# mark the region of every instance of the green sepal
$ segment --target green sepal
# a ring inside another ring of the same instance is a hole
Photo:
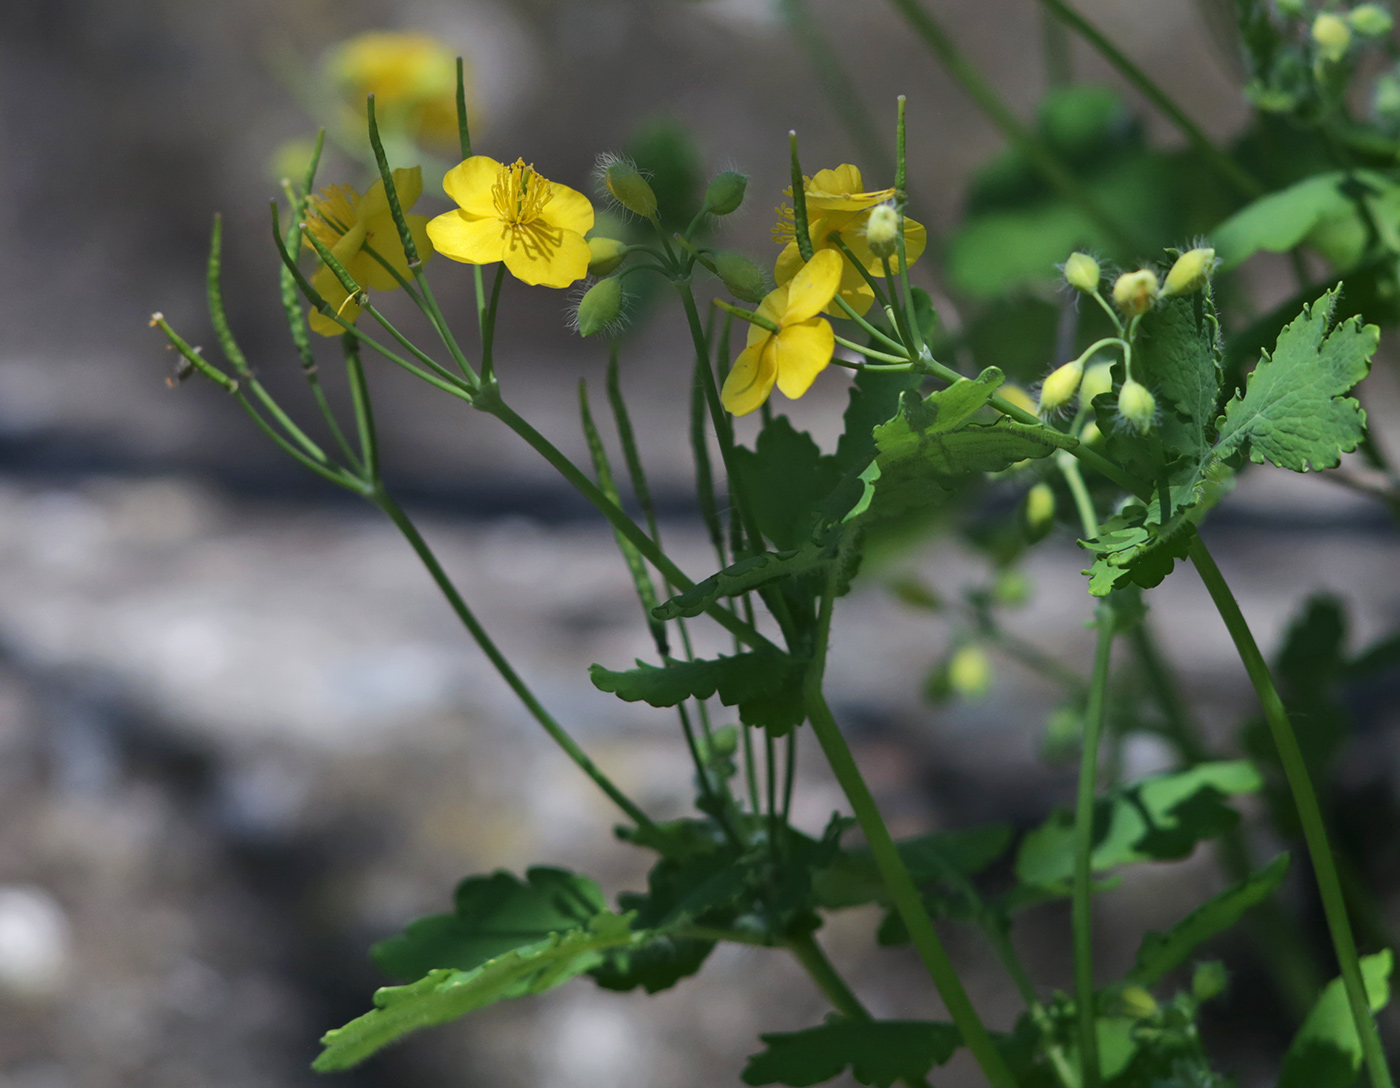
[[[911,1021],[851,1020],[832,1016],[824,1025],[792,1033],[769,1033],[759,1036],[767,1049],[750,1057],[742,1076],[743,1083],[754,1086],[776,1084],[799,1087],[830,1081],[849,1067],[858,1084],[888,1088],[900,1079],[919,1083],[934,1066],[946,1063],[962,1042],[957,1027],[947,1023]]]

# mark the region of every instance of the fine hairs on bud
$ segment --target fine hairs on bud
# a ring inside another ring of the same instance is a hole
[[[1045,379],[1041,387],[1038,408],[1038,413],[1043,416],[1049,416],[1058,412],[1071,402],[1079,388],[1084,371],[1083,361],[1076,359],[1057,368]]]
[[[1153,427],[1156,417],[1156,401],[1152,393],[1144,385],[1129,377],[1120,389],[1118,399],[1118,412],[1121,419],[1140,434],[1145,434]]]
[[[1072,287],[1081,292],[1092,293],[1097,290],[1101,277],[1101,270],[1097,261],[1087,254],[1075,251],[1066,261],[1063,267],[1063,274],[1066,282]]]
[[[1161,291],[1156,273],[1150,269],[1145,268],[1132,272],[1123,273],[1116,279],[1113,289],[1113,302],[1125,316],[1133,317],[1139,316],[1149,310]]]
[[[611,276],[599,280],[587,288],[578,299],[572,310],[571,327],[583,337],[588,337],[601,333],[616,334],[626,325],[622,315],[624,299],[621,277]]]
[[[641,217],[651,219],[657,214],[657,204],[655,194],[645,177],[631,160],[611,153],[603,153],[598,158],[595,168],[595,175],[600,189],[618,206]]]
[[[1168,297],[1193,293],[1207,284],[1217,262],[1215,251],[1212,247],[1197,247],[1179,255],[1167,275],[1161,293]]]
[[[865,227],[866,242],[871,251],[877,258],[888,259],[894,257],[897,252],[899,233],[899,214],[891,204],[887,202],[876,205],[870,210]]]
[[[709,214],[716,216],[723,216],[731,214],[741,206],[745,196],[748,178],[741,172],[727,168],[714,178],[707,187],[705,195],[704,210]]]

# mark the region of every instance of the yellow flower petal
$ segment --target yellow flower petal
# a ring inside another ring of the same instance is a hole
[[[781,252],[775,263],[774,274],[775,281],[780,285],[788,283],[802,267],[804,263],[797,243],[794,241],[787,244]]]
[[[590,201],[582,194],[564,185],[549,182],[551,197],[541,210],[540,219],[551,227],[584,235],[594,227],[594,209]]]
[[[781,323],[784,327],[806,321],[814,317],[830,304],[841,283],[845,260],[838,250],[826,248],[816,252],[811,259],[792,279]]]
[[[345,321],[354,324],[361,311],[361,306],[349,300],[349,295],[333,272],[325,265],[318,269],[313,278],[312,286]],[[323,336],[339,336],[345,331],[340,324],[318,310],[312,310],[308,316],[309,328]]]
[[[392,171],[392,177],[401,208],[406,211],[415,204],[422,192],[422,178],[420,165],[408,168],[400,168]],[[357,209],[357,218],[361,221],[389,214],[389,206],[384,184],[382,178],[374,183],[361,201]]]
[[[850,164],[844,164],[832,170],[820,170],[804,186],[807,205],[810,219],[814,217],[813,213],[821,214],[833,211],[858,211],[867,209],[893,196],[895,192],[894,188],[869,192],[862,191],[862,178],[858,168]]]
[[[813,318],[795,325],[785,326],[774,340],[773,353],[776,357],[777,385],[780,391],[790,399],[796,399],[804,394],[817,376],[831,361],[835,344],[833,331],[829,322],[821,318]]]
[[[388,211],[364,224],[366,246],[371,248],[405,280],[411,279],[411,274],[398,230]],[[399,286],[398,280],[369,252],[362,250],[353,267],[347,264],[347,270],[363,285],[371,289],[382,291],[392,290]],[[425,231],[427,217],[410,213],[405,215],[421,259],[425,261],[433,254],[432,244]]]
[[[788,305],[789,285],[782,285],[766,295],[760,303],[756,311],[758,315],[775,325],[781,324]],[[751,324],[747,343],[752,344],[757,336],[771,335],[771,331],[759,325]]]
[[[466,263],[479,264],[493,263],[502,260],[506,250],[509,228],[498,219],[473,217],[459,209],[436,217],[426,224],[426,233],[436,251],[454,260]]]
[[[581,235],[572,231],[562,231],[538,222],[518,226],[505,232],[503,261],[510,272],[524,283],[559,288],[569,286],[586,277],[592,251]]]
[[[501,164],[488,156],[478,155],[465,160],[448,171],[443,180],[443,187],[446,193],[461,209],[474,216],[492,218],[497,216],[494,193],[502,168]]]
[[[721,400],[725,408],[734,415],[745,415],[759,408],[769,396],[778,375],[775,354],[770,349],[772,337],[766,333],[760,342],[752,344],[741,353],[727,377],[721,391]]]

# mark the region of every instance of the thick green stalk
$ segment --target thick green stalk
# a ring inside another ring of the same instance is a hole
[[[907,928],[916,949],[967,1046],[993,1088],[1016,1088],[1016,1079],[998,1051],[969,998],[945,950],[854,757],[822,693],[822,683],[833,608],[831,586],[823,597],[816,650],[804,678],[804,698],[810,722],[826,757],[853,810],[896,909]]]
[[[1234,596],[1204,542],[1193,533],[1188,553],[1223,619],[1261,703],[1298,813],[1348,1001],[1373,1088],[1394,1088],[1377,1027],[1370,1010],[1336,864],[1329,845],[1321,810],[1300,748],[1283,703],[1268,668]]]
[[[391,520],[412,547],[455,613],[501,676],[530,713],[568,757],[640,828],[656,832],[654,822],[599,769],[566,731],[543,706],[501,652],[464,600],[413,523],[383,489],[379,488],[369,497]]]

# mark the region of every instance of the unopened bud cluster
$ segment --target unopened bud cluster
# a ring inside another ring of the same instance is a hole
[[[1143,268],[1136,271],[1121,274],[1113,284],[1113,300],[1120,312],[1129,317],[1136,317],[1148,312],[1160,293],[1160,287],[1156,273],[1150,269]]]

